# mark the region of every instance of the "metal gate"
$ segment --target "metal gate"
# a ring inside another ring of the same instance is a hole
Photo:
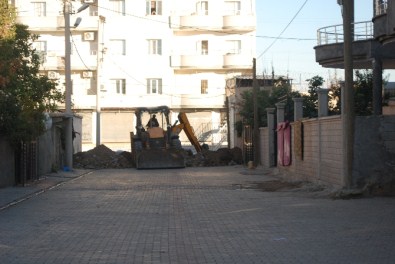
[[[254,161],[254,150],[253,133],[253,129],[251,126],[247,125],[245,125],[243,131],[243,148],[244,164],[246,164],[250,161]]]
[[[32,181],[38,180],[38,145],[37,141],[33,141],[28,143],[21,143],[15,154],[15,180],[16,184],[20,184],[24,186],[27,182]]]

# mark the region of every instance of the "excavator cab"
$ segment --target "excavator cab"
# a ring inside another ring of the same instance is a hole
[[[185,153],[182,149],[178,134],[173,132],[169,117],[170,111],[167,106],[160,106],[156,107],[140,107],[135,109],[136,123],[136,131],[130,133],[131,143],[131,151],[134,163],[137,169],[179,168],[183,168],[186,166]],[[145,127],[142,120],[143,114],[149,114],[149,119]],[[159,122],[156,117],[158,115],[161,117]]]

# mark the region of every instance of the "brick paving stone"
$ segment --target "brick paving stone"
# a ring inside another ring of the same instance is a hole
[[[255,183],[276,179],[265,171],[258,170],[253,173],[240,166],[230,167],[192,168],[164,170],[140,170],[128,169],[95,171],[73,179],[14,205],[0,210],[0,263],[96,263],[284,263],[395,263],[395,198],[384,197],[344,200],[332,200],[307,191],[287,191],[267,192],[251,187]]]

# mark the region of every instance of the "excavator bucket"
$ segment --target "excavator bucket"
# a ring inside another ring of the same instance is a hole
[[[137,153],[136,158],[136,169],[151,169],[172,168],[186,168],[185,159],[185,155],[183,151],[178,149],[143,149]]]

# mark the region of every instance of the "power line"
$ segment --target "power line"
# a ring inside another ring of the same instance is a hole
[[[258,59],[266,53],[276,42],[282,35],[291,24],[297,16],[301,11],[305,5],[308,1],[309,0],[305,0],[305,1],[296,13],[291,20],[281,32],[267,48],[256,58]]]

